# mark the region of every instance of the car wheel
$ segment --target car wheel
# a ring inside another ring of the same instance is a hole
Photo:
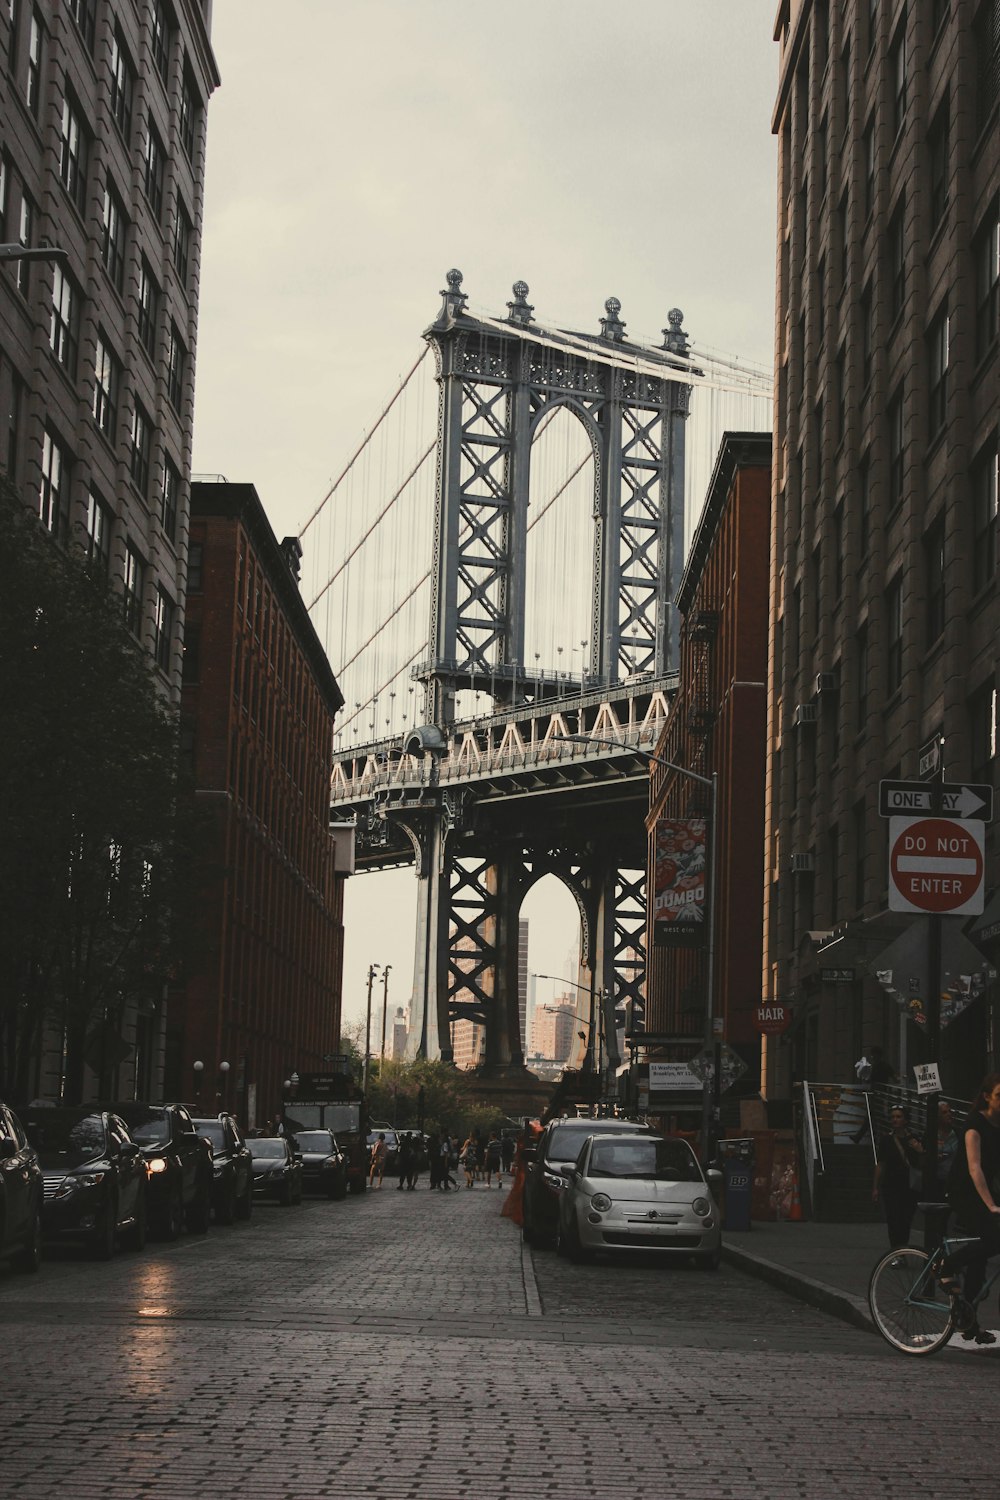
[[[241,1198],[237,1200],[235,1209],[236,1217],[241,1220],[249,1220],[252,1214],[253,1200],[253,1186],[252,1179],[248,1182],[245,1194]]]
[[[231,1180],[216,1211],[216,1222],[227,1225],[232,1224],[236,1216],[237,1206],[235,1183]]]
[[[17,1271],[30,1274],[38,1271],[42,1257],[42,1215],[40,1205],[35,1211],[29,1235],[22,1249],[11,1258],[13,1266]]]
[[[187,1213],[187,1226],[190,1231],[200,1235],[208,1232],[211,1210],[211,1188],[209,1184],[203,1184]]]
[[[141,1251],[145,1249],[147,1238],[147,1217],[145,1192],[141,1191],[137,1197],[135,1215],[133,1224],[123,1237],[130,1248],[136,1251]]]
[[[557,1228],[556,1247],[556,1252],[559,1257],[565,1259],[570,1259],[569,1251],[561,1220]]]
[[[95,1258],[104,1261],[110,1261],[115,1254],[117,1226],[117,1204],[114,1198],[110,1198],[95,1230],[91,1244],[92,1252]]]
[[[571,1213],[570,1218],[570,1226],[565,1236],[566,1254],[574,1264],[582,1264],[590,1258],[590,1252],[584,1249],[580,1239],[579,1228]]]

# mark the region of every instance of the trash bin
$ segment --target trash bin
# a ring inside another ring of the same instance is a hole
[[[718,1153],[723,1171],[725,1191],[723,1229],[730,1231],[748,1231],[751,1227],[751,1202],[754,1162],[754,1143],[752,1139],[733,1139],[718,1142]]]

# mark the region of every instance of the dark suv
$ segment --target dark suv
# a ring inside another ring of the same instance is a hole
[[[181,1104],[154,1105],[129,1102],[111,1106],[125,1121],[133,1138],[140,1145],[149,1176],[149,1208],[151,1225],[167,1239],[175,1239],[184,1225],[196,1233],[207,1233],[211,1215],[213,1192],[213,1156],[211,1144],[197,1133],[190,1111]]]
[[[67,1107],[32,1107],[25,1115],[25,1130],[37,1153],[44,1181],[43,1234],[47,1240],[83,1240],[100,1260],[112,1258],[118,1236],[137,1250],[145,1246],[147,1214],[147,1174],[142,1152],[119,1116],[95,1106]]]
[[[29,1272],[37,1271],[41,1260],[43,1188],[42,1175],[37,1157],[16,1115],[0,1103],[0,1257],[8,1257],[16,1269]]]
[[[559,1195],[567,1187],[567,1179],[559,1169],[576,1161],[588,1137],[605,1134],[622,1133],[632,1136],[649,1132],[649,1126],[621,1119],[558,1118],[549,1122],[538,1141],[534,1159],[528,1167],[523,1200],[523,1237],[528,1244],[554,1247],[559,1219]]]
[[[234,1118],[226,1112],[215,1118],[195,1118],[193,1122],[198,1135],[211,1142],[213,1158],[213,1204],[216,1223],[230,1224],[237,1218],[245,1220],[251,1216],[253,1197],[253,1178],[251,1154]]]
[[[342,1200],[348,1195],[348,1165],[346,1155],[341,1150],[333,1133],[326,1129],[296,1130],[294,1140],[302,1158],[302,1186],[305,1191],[315,1190],[325,1193],[328,1198]]]

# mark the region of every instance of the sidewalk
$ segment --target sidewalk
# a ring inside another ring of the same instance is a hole
[[[778,1286],[787,1293],[867,1330],[872,1327],[867,1305],[868,1280],[873,1266],[889,1248],[884,1224],[837,1224],[785,1221],[772,1223],[755,1223],[749,1232],[724,1232],[723,1257],[730,1265]],[[922,1229],[919,1220],[914,1227],[912,1244],[921,1244]]]

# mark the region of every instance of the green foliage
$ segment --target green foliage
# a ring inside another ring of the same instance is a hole
[[[0,1087],[14,1095],[28,1093],[29,1062],[47,1020],[64,1029],[69,1042],[68,1087],[72,1096],[89,1032],[114,1035],[128,1002],[156,1002],[175,964],[170,920],[183,902],[185,865],[189,866],[191,827],[182,827],[184,801],[178,802],[176,723],[157,691],[153,669],[123,624],[121,600],[85,566],[81,554],[58,547],[8,484],[0,480],[0,698],[3,717],[0,752]]]
[[[424,1129],[427,1133],[448,1129],[454,1134],[466,1135],[471,1125],[497,1117],[496,1111],[486,1110],[474,1103],[470,1077],[447,1062],[417,1058],[409,1061],[387,1059],[383,1062],[373,1061],[369,1090],[369,1117],[374,1120],[395,1123],[402,1129],[418,1127],[420,1089],[424,1090]]]

